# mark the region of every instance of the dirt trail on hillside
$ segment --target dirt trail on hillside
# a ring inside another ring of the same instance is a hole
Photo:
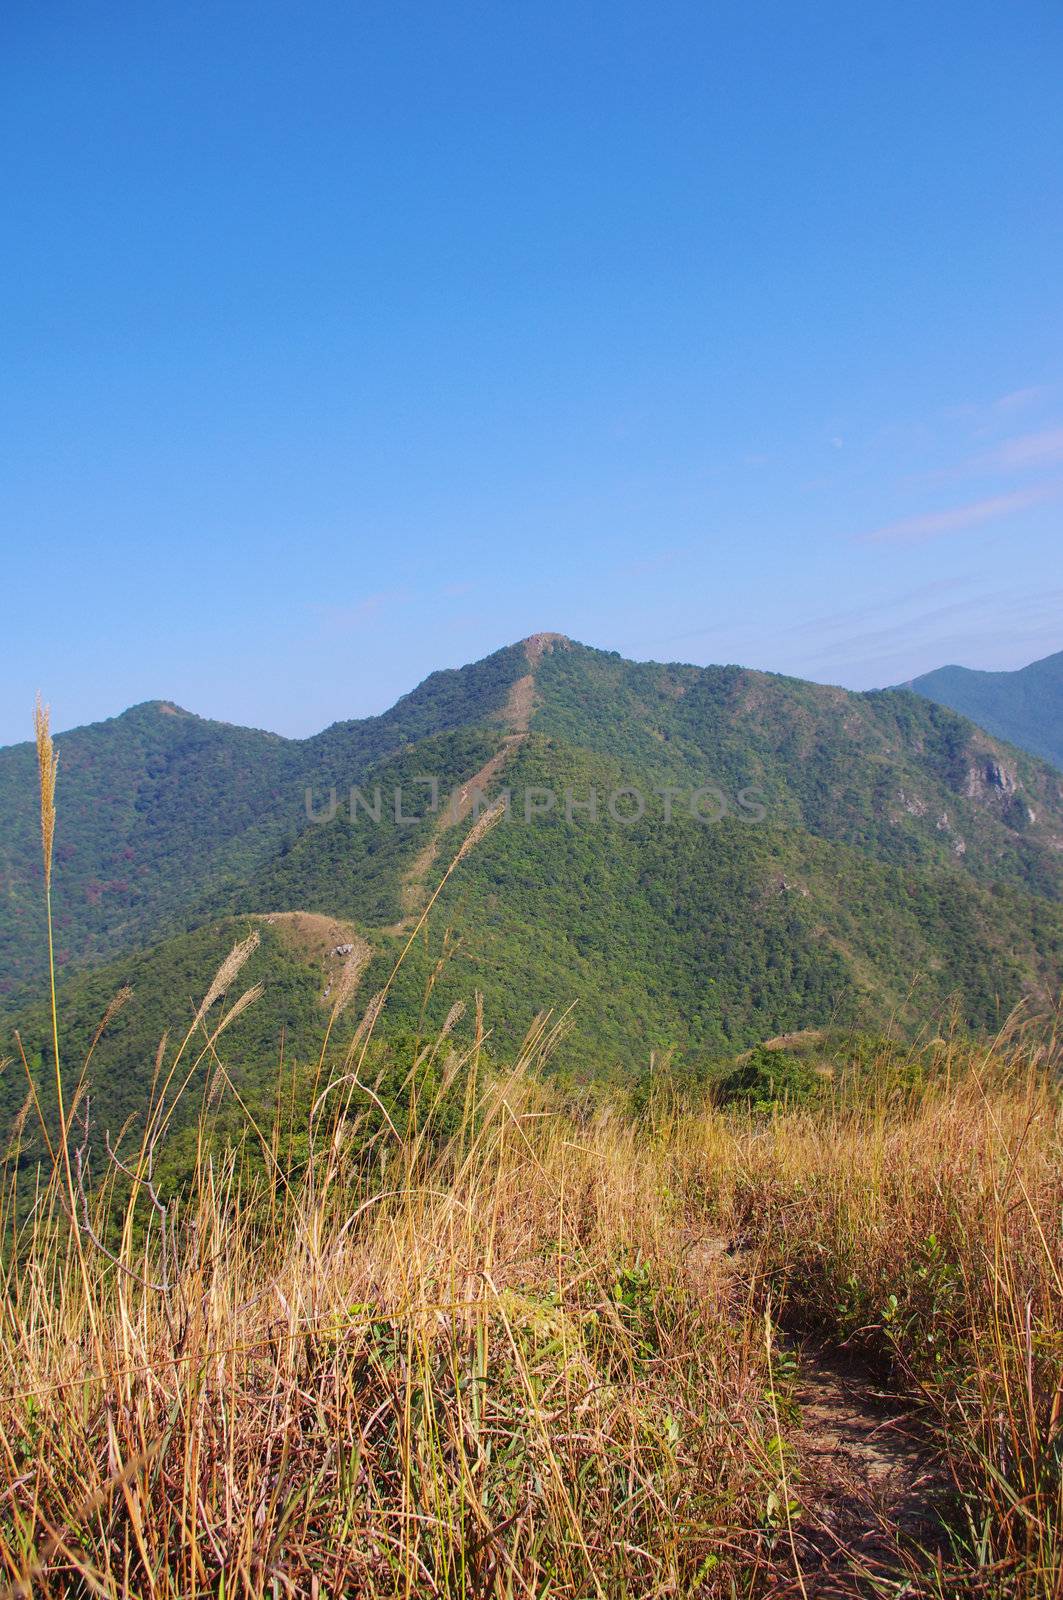
[[[885,1392],[868,1367],[842,1353],[805,1345],[797,1348],[798,1372],[794,1395],[800,1407],[799,1434],[795,1440],[804,1471],[796,1494],[803,1507],[794,1525],[794,1550],[800,1578],[795,1575],[792,1592],[820,1600],[891,1593],[908,1579],[907,1596],[934,1593],[912,1575],[927,1568],[927,1553],[941,1548],[941,1528],[932,1506],[941,1499],[945,1485],[926,1440],[909,1408],[896,1396]]]
[[[526,732],[522,731],[507,735],[498,751],[455,793],[441,802],[441,813],[430,838],[413,859],[403,875],[400,890],[403,920],[385,930],[390,933],[402,933],[410,930],[425,898],[428,876],[438,856],[442,834],[449,828],[464,820],[471,813],[478,794],[485,795],[489,785],[498,774],[512,753],[525,740]]]
[[[795,1469],[787,1486],[798,1507],[776,1546],[775,1557],[780,1565],[770,1595],[814,1600],[868,1600],[903,1594],[907,1600],[949,1592],[923,1577],[943,1546],[941,1526],[933,1507],[943,1501],[948,1486],[924,1431],[902,1398],[886,1391],[869,1366],[847,1353],[808,1341],[783,1341],[782,1350],[796,1362],[796,1377],[784,1392],[799,1407],[796,1421],[783,1420],[783,1434],[795,1453]],[[753,1252],[712,1234],[692,1231],[687,1247],[687,1267],[700,1293],[748,1306],[751,1273],[756,1272]]]
[[[527,738],[535,705],[535,670],[547,649],[562,641],[561,635],[537,634],[524,641],[524,651],[530,670],[511,685],[504,705],[497,718],[508,730],[498,751],[452,795],[441,801],[441,809],[432,835],[413,859],[403,875],[401,885],[402,920],[384,929],[387,934],[400,935],[411,931],[426,897],[429,876],[439,854],[442,836],[447,829],[463,821],[471,814],[478,794],[486,796],[489,786],[499,774],[514,752]]]

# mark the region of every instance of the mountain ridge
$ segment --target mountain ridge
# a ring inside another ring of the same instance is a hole
[[[307,745],[323,739],[335,730],[387,722],[430,687],[457,678],[475,668],[508,654],[521,653],[534,669],[550,648],[594,649],[558,631],[540,630],[462,666],[435,669],[381,712],[354,719],[339,718],[308,735],[286,735],[273,730],[214,717],[190,709],[167,697],[150,697],[90,723],[79,724],[56,735],[57,742],[90,729],[99,729],[145,713],[171,715],[215,727],[239,730],[290,745]],[[979,669],[951,662],[883,689],[855,690],[736,663],[717,663],[702,667],[676,660],[647,659],[639,665],[696,671],[732,671],[806,684],[844,696],[911,691],[945,706],[983,727],[967,710],[929,692],[936,680],[959,680],[990,685],[1024,682],[1044,675],[1063,686],[1063,649],[1016,669]],[[28,739],[0,745],[0,759],[14,751],[32,751],[33,741]],[[985,731],[1032,754],[1038,753],[1007,734],[985,727]],[[602,649],[598,652],[620,660],[618,652]]]
[[[115,717],[56,735],[61,772],[55,870],[61,958],[82,966],[156,937],[193,912],[208,886],[220,880],[236,882],[304,827],[302,796],[307,785],[354,782],[371,761],[438,730],[479,724],[499,709],[524,657],[512,646],[467,667],[433,673],[378,717],[334,723],[303,741],[159,707],[175,703],[146,700]],[[41,973],[43,937],[34,744],[30,741],[0,749],[0,963],[0,994]]]
[[[378,989],[478,809],[510,794],[504,820],[448,880],[428,929],[411,952],[388,1006],[412,1027],[426,1004],[451,1006],[479,991],[500,1038],[521,1033],[540,1008],[576,1004],[569,1060],[587,1071],[623,1072],[653,1052],[720,1053],[805,1026],[911,1024],[953,1004],[970,1026],[993,1028],[1015,1003],[1050,1007],[1063,981],[1063,777],[936,703],[901,689],[858,693],[743,668],[631,662],[556,634],[535,634],[467,667],[432,674],[380,718],[334,724],[304,742],[151,709],[62,735],[55,885],[57,933],[82,1018],[110,984],[141,986],[120,1043],[100,1042],[99,1071],[128,1084],[141,1081],[144,1063],[128,1055],[152,1030],[179,1025],[194,952],[216,952],[218,938],[196,930],[263,926],[264,915],[338,919],[366,952],[363,991]],[[17,987],[39,985],[44,942],[25,911],[39,895],[32,746],[0,753],[0,796],[22,783],[23,855],[5,838],[0,950],[23,957]],[[249,1069],[265,1071],[269,1038],[299,1055],[316,1016],[305,972],[270,930],[279,968],[248,1037]],[[100,889],[98,872],[127,850],[138,881]],[[49,1046],[25,1023],[43,1061]]]
[[[989,732],[1020,747],[1063,770],[1063,650],[1012,671],[987,671],[950,664],[910,680],[902,686],[970,718]]]

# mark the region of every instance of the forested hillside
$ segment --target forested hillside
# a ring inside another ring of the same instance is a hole
[[[186,1025],[211,967],[252,917],[271,945],[263,995],[227,1041],[234,1070],[252,1080],[275,1071],[282,1043],[291,1060],[313,1057],[327,1016],[324,969],[279,944],[264,916],[305,912],[338,919],[370,949],[359,993],[377,990],[480,806],[508,792],[508,814],[453,875],[397,980],[386,1025],[417,1028],[426,1009],[430,1021],[479,990],[499,1047],[524,1031],[539,1007],[573,1008],[559,1068],[631,1077],[654,1051],[692,1062],[721,1058],[771,1034],[818,1025],[914,1027],[952,1007],[968,1026],[993,1029],[1018,1001],[1038,1010],[1053,1004],[1063,977],[1063,777],[1038,761],[999,743],[956,714],[902,690],[865,696],[741,669],[634,663],[545,634],[463,670],[435,675],[381,719],[338,725],[303,743],[209,723],[155,704],[61,739],[56,895],[60,952],[71,966],[111,956],[100,970],[67,980],[63,1008],[70,1037],[91,1032],[112,991],[128,983],[135,995],[98,1047],[93,1070],[114,1117],[143,1101],[158,1033]],[[5,925],[8,979],[30,980],[42,962],[33,861],[34,777],[28,749],[16,747],[0,763],[18,826],[8,834]],[[13,996],[7,1008],[34,1059],[48,1063],[45,1013]],[[124,859],[126,878],[100,891],[98,874]],[[316,821],[307,820],[303,791],[310,785]],[[143,955],[149,929],[163,938]]]
[[[194,922],[201,903],[237,886],[299,834],[306,824],[305,791],[355,784],[373,760],[430,734],[490,719],[503,705],[511,681],[526,666],[516,646],[463,670],[435,673],[381,717],[339,723],[302,742],[203,719],[162,700],[135,706],[118,717],[58,736],[60,816],[55,850],[55,898],[60,962],[75,968],[95,963]],[[34,747],[29,743],[0,749],[0,996],[44,974],[44,949]]]

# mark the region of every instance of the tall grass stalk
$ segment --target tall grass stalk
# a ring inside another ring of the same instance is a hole
[[[930,1048],[930,1070],[898,1091],[890,1051],[866,1074],[871,1090],[811,1107],[722,1113],[709,1104],[629,1115],[621,1096],[563,1097],[543,1079],[564,1020],[541,1016],[508,1062],[488,1059],[480,1000],[469,1036],[453,1014],[415,1055],[389,1108],[367,1068],[390,1048],[372,1037],[385,997],[375,996],[353,1038],[304,1067],[313,1095],[300,1113],[298,1063],[262,1120],[247,1103],[243,1134],[217,1138],[217,1100],[236,1090],[217,1044],[252,990],[212,1020],[248,952],[237,946],[174,1052],[160,1044],[150,1099],[129,1159],[119,1129],[95,1185],[69,1149],[97,1031],[72,1096],[64,1096],[50,903],[56,767],[46,711],[37,718],[58,1125],[34,1170],[16,1135],[0,1187],[3,1289],[0,1305],[0,1573],[9,1595],[149,1595],[159,1600],[272,1595],[638,1600],[815,1592],[806,1531],[825,1513],[806,1470],[810,1437],[790,1389],[790,1333],[856,1349],[918,1409],[951,1486],[952,1552],[935,1563],[911,1550],[875,1580],[881,1593],[990,1594],[1040,1600],[1063,1593],[1063,1177],[1056,1035],[1017,1028],[983,1049],[952,1035]],[[155,1156],[199,1067],[208,1070],[187,1182],[167,1192]],[[869,1592],[857,1562],[831,1573],[832,1593]],[[448,869],[448,878],[480,836],[475,827]]]

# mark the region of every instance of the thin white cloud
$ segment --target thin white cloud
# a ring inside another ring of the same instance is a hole
[[[826,633],[852,629],[854,623],[865,623],[884,613],[896,613],[934,596],[962,591],[976,581],[971,576],[938,579],[905,591],[882,597],[864,605],[789,623],[774,629],[775,635],[795,640],[794,648],[800,648],[800,640],[806,636],[818,641]],[[763,632],[758,628],[734,628],[727,617],[716,616],[711,624],[662,636],[631,641],[631,649],[655,649],[677,643],[704,638],[742,640],[738,651],[762,652]]]
[[[996,470],[1019,470],[1054,465],[1063,462],[1063,427],[1055,427],[1012,439],[1004,442],[982,459],[981,464]]]
[[[924,542],[977,527],[1023,511],[1058,496],[1061,488],[1057,483],[990,497],[946,510],[907,517],[886,524],[857,537],[858,543],[907,543]]]
[[[994,408],[997,412],[1014,413],[1038,402],[1050,393],[1049,385],[1032,385],[1012,392],[1001,397],[994,403]]]
[[[1046,630],[1050,637],[1060,636],[1059,605],[1063,592],[1058,590],[981,594],[948,604],[925,609],[919,614],[871,629],[865,628],[805,656],[810,664],[842,660],[875,660],[884,651],[906,648],[910,649],[950,637],[976,636],[1010,632],[1015,636]],[[949,628],[959,631],[950,635]]]
[[[351,603],[313,603],[310,609],[318,616],[322,632],[329,634],[343,634],[356,631],[373,622],[384,612],[410,603],[410,595],[403,591],[380,591]]]
[[[778,631],[782,634],[799,640],[806,636],[817,640],[832,632],[850,633],[854,624],[865,624],[884,613],[899,617],[906,614],[910,608],[933,598],[957,593],[972,587],[978,581],[972,574],[937,579],[904,591],[883,596],[862,606],[849,608],[787,624]]]
[[[911,486],[929,486],[968,478],[994,475],[1031,473],[1063,464],[1063,426],[1055,424],[1047,428],[998,442],[983,453],[969,457],[953,467],[910,475],[902,481]],[[982,435],[990,430],[980,429]]]
[[[1054,391],[1052,385],[1038,384],[1025,386],[1001,395],[990,401],[968,401],[947,407],[940,414],[950,422],[968,422],[982,426],[991,425],[1002,416],[1014,415],[1046,400]]]

